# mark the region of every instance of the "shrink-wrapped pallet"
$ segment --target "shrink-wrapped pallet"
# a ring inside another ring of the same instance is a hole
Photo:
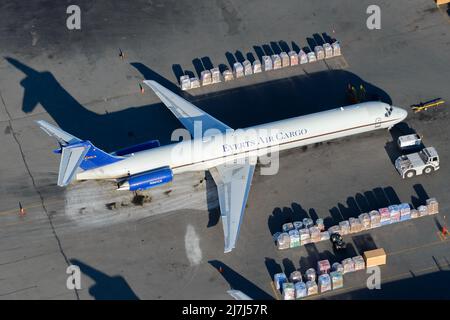
[[[340,45],[338,41],[336,41],[332,43],[333,55],[333,56],[337,56],[341,55],[341,50]]]
[[[334,271],[330,273],[330,275],[332,286],[332,290],[335,290],[343,287],[343,276],[342,272],[338,271]]]
[[[380,222],[382,226],[390,224],[390,213],[388,208],[381,208],[378,210],[380,214]]]
[[[389,212],[390,216],[390,223],[395,223],[400,221],[400,209],[398,205],[392,205],[388,207]]]
[[[244,75],[246,76],[251,75],[253,74],[252,69],[252,65],[249,60],[244,60],[242,63],[244,70]]]
[[[346,235],[350,233],[350,226],[349,221],[345,220],[340,222],[339,221],[340,233],[342,235]]]
[[[286,223],[282,225],[282,231],[284,232],[288,232],[294,229],[294,227],[292,223]]]
[[[315,46],[314,51],[317,60],[323,60],[325,57],[325,53],[323,47],[318,45],[319,46]]]
[[[296,282],[294,285],[296,299],[300,299],[305,297],[308,295],[306,285],[304,282]]]
[[[293,224],[294,228],[298,230],[302,229],[303,227],[303,223],[300,221],[294,221]]]
[[[277,54],[275,54],[271,56],[273,68],[274,70],[282,68],[282,62],[280,56]]]
[[[273,69],[273,65],[272,60],[270,56],[263,56],[262,59],[263,61],[264,71],[269,71]]]
[[[190,79],[191,89],[198,88],[200,88],[200,81],[197,77],[193,77],[191,78]]]
[[[295,51],[291,51],[287,54],[289,55],[290,65],[293,66],[297,65],[299,64],[299,60],[298,55]]]
[[[278,238],[282,233],[283,232],[275,232],[277,233],[273,234],[273,238],[274,242],[277,242]]]
[[[314,52],[309,52],[307,55],[308,61],[309,63],[317,61],[316,56]]]
[[[290,248],[290,237],[288,233],[281,233],[278,237],[277,242],[277,246],[279,250],[282,250]]]
[[[259,73],[262,72],[262,68],[261,63],[257,58],[254,62],[253,60],[252,66],[254,75],[255,73]]]
[[[315,281],[316,279],[316,272],[314,268],[308,268],[310,269],[306,270],[305,275],[305,279],[308,281]]]
[[[324,231],[320,233],[320,241],[328,240],[330,239],[330,235],[328,231]]]
[[[235,62],[233,65],[233,69],[235,78],[245,77],[244,76],[244,70],[243,65],[239,62]]]
[[[434,198],[430,198],[426,200],[426,204],[428,209],[428,214],[430,215],[437,214],[439,211],[438,205],[438,201]]]
[[[342,259],[343,273],[344,274],[356,271],[355,270],[355,266],[354,262],[352,258],[347,258],[343,260]]]
[[[316,220],[315,224],[319,229],[320,231],[324,231],[325,228],[323,219],[320,218]]]
[[[318,278],[318,286],[321,294],[322,293],[332,290],[332,287],[330,275],[326,273],[327,274],[321,274]]]
[[[288,281],[286,275],[283,273],[278,273],[274,275],[274,283],[277,290],[280,290],[282,288],[282,284]]]
[[[230,81],[234,79],[234,75],[233,75],[232,71],[228,70],[224,70],[223,73],[224,82],[225,81]]]
[[[361,223],[363,231],[364,230],[369,230],[371,228],[370,221],[371,223],[370,217],[368,213],[362,213],[364,214],[360,214],[359,217],[358,217]]]
[[[283,300],[295,300],[295,293],[294,284],[292,283],[286,282],[282,284],[282,288]]]
[[[201,80],[202,86],[208,85],[212,84],[212,76],[210,71],[209,70],[205,70],[201,72]]]
[[[328,233],[329,231],[330,236],[334,233],[341,234],[340,226],[338,225],[333,225],[335,226],[330,226],[332,227],[328,228]]]
[[[350,230],[351,233],[357,233],[362,231],[362,225],[359,219],[360,218],[349,218]]]
[[[419,216],[419,211],[415,209],[411,209],[410,214],[412,219],[420,217]]]
[[[408,203],[401,203],[399,206],[400,216],[400,220],[403,221],[411,219],[411,211],[410,207]]]
[[[180,76],[180,81],[181,89],[183,90],[187,90],[191,89],[191,84],[190,79],[188,75],[182,75],[184,76]]]
[[[325,57],[326,59],[334,57],[333,56],[333,51],[332,47],[329,43],[325,43],[323,46],[324,51],[325,53]]]
[[[302,281],[302,276],[301,272],[296,270],[291,273],[289,278],[290,282],[296,283],[297,282]]]
[[[209,71],[211,71],[212,81],[212,83],[220,83],[221,81],[221,75],[220,71],[218,67],[214,68],[213,68]]]
[[[285,52],[281,52],[280,55],[281,63],[283,68],[286,67],[290,66],[290,60],[289,55]]]
[[[329,260],[321,260],[317,262],[317,273],[319,274],[328,273],[330,271],[331,267]]]
[[[376,228],[381,226],[381,218],[379,212],[377,210],[373,210],[369,212],[369,214],[371,222],[371,228]]]
[[[356,271],[360,270],[364,270],[365,268],[365,262],[362,256],[359,255],[352,258],[352,259],[354,263],[354,270]]]
[[[302,246],[306,244],[309,244],[311,241],[309,230],[309,229],[304,228],[299,230],[300,238],[300,243]]]
[[[310,227],[309,230],[310,234],[311,242],[315,243],[320,241],[320,231],[318,227],[312,226],[314,227]]]
[[[419,216],[422,216],[420,217],[428,215],[428,207],[426,206],[422,205],[417,208],[419,212]]]
[[[302,50],[300,50],[298,54],[299,65],[300,64],[304,64],[308,63],[308,57],[306,53]]]
[[[333,271],[337,271],[342,273],[343,271],[343,265],[341,263],[337,262],[336,262],[332,264],[332,269]]]
[[[303,222],[303,226],[306,228],[309,228],[313,226],[313,220],[309,218],[305,218],[301,221]]]
[[[300,238],[298,230],[294,229],[289,231],[290,241],[290,248],[300,247]]]
[[[306,283],[307,295],[309,296],[313,295],[318,294],[318,287],[316,282],[314,281],[307,281]]]

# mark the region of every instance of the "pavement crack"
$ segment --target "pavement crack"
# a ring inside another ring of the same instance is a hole
[[[19,149],[20,154],[28,174],[30,176],[34,190],[38,194],[40,201],[41,206],[43,210],[46,215],[52,231],[54,237],[57,243],[59,250],[65,261],[68,266],[72,265],[71,264],[65,253],[60,239],[56,231],[55,227],[53,223],[52,218],[47,209],[44,198],[42,194],[39,190],[33,175],[29,167],[27,162],[21,145],[18,139],[15,131],[13,125],[11,116],[7,108],[1,92],[0,93],[0,98],[4,107],[6,113],[9,119],[8,122],[11,129],[11,133]],[[74,289],[75,295],[78,301],[80,298],[77,289]]]

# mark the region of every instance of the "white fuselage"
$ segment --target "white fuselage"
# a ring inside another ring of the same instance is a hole
[[[85,171],[77,174],[77,180],[96,179],[116,179],[167,166],[171,168],[174,174],[190,171],[205,170],[232,160],[246,157],[250,154],[258,157],[274,151],[288,149],[325,141],[383,128],[389,128],[406,118],[407,114],[405,110],[395,107],[389,112],[390,105],[379,102],[367,102],[354,105],[273,122],[238,130],[201,137],[191,139],[131,154],[124,160],[94,169]]]

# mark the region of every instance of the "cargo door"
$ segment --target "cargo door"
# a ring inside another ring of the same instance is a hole
[[[376,118],[375,121],[375,128],[380,128],[381,126],[381,118]]]

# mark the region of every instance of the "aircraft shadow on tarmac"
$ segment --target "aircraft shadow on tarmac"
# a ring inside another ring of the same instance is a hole
[[[76,259],[71,259],[70,262],[74,265],[78,266],[83,274],[91,278],[96,283],[89,288],[89,294],[97,300],[139,300],[138,296],[136,295],[128,284],[122,276],[110,276],[80,261]]]
[[[130,63],[148,80],[154,80],[192,102],[208,113],[234,128],[244,128],[250,126],[326,110],[349,104],[347,100],[347,87],[350,82],[356,86],[364,83],[368,99],[378,99],[390,103],[391,99],[386,92],[364,81],[354,74],[343,70],[332,70],[297,76],[229,90],[193,97],[168,80],[141,63]],[[152,139],[159,139],[162,145],[170,143],[170,137],[173,130],[181,126],[162,103],[137,107],[129,107],[119,111],[101,114],[88,110],[60,85],[56,78],[49,71],[38,71],[11,57],[6,57],[7,61],[25,74],[25,78],[20,83],[24,90],[24,95],[22,109],[24,113],[31,113],[39,103],[59,126],[64,130],[82,139],[88,139],[99,148],[110,151]]]

